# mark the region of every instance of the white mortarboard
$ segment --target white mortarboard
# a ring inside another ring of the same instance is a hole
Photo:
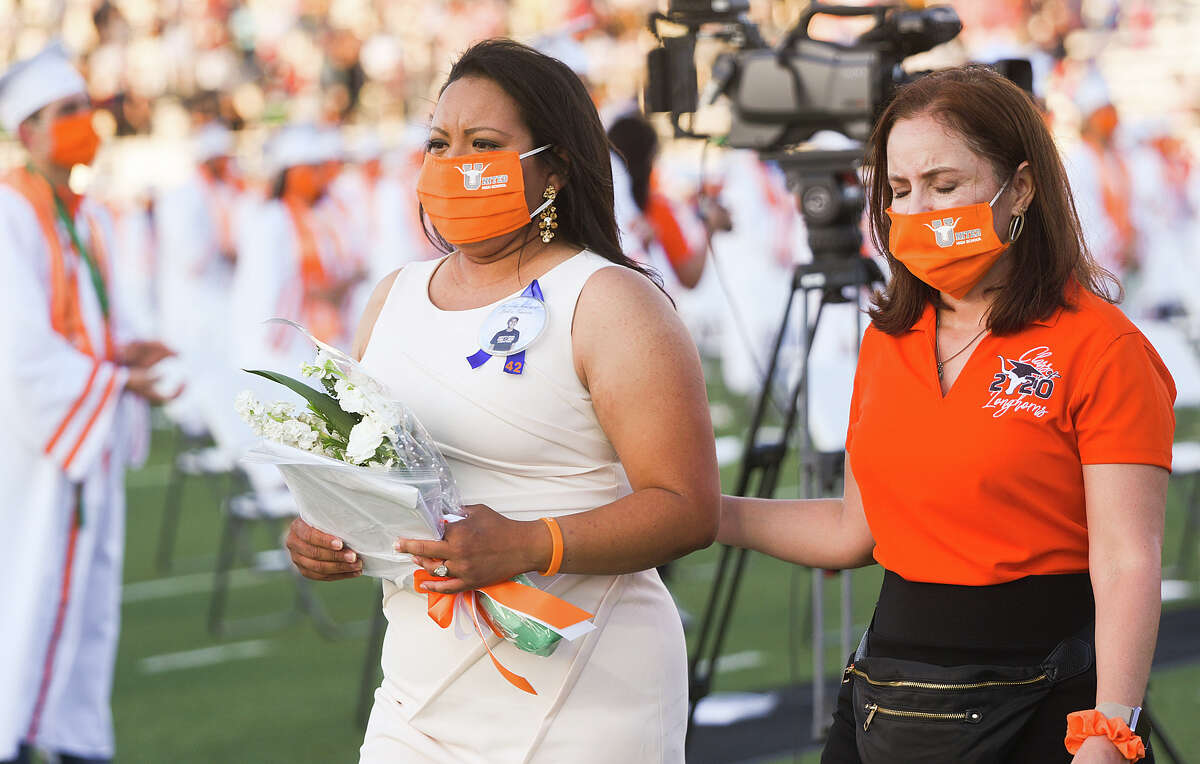
[[[1104,78],[1096,68],[1090,67],[1078,83],[1073,94],[1073,98],[1082,117],[1086,118],[1101,108],[1112,103],[1107,84]]]
[[[72,64],[65,46],[59,41],[54,41],[34,56],[14,63],[0,78],[0,124],[11,134],[15,134],[21,123],[44,107],[56,101],[72,96],[86,93],[86,82]]]
[[[234,143],[232,133],[224,126],[214,122],[209,122],[200,128],[193,137],[193,150],[195,161],[201,163],[218,158],[232,155],[234,150]]]
[[[317,144],[316,149],[321,157],[321,161],[340,161],[346,158],[346,151],[340,130],[336,127],[326,125],[317,127]]]
[[[320,133],[312,123],[300,123],[285,126],[271,139],[267,153],[269,166],[272,173],[277,173],[297,165],[316,165],[326,161],[327,153],[321,145]]]

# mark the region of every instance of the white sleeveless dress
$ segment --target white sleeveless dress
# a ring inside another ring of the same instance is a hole
[[[509,684],[495,669],[473,629],[466,640],[438,627],[426,614],[426,598],[385,581],[383,607],[389,622],[382,655],[383,676],[360,754],[362,762],[601,763],[682,762],[687,700],[685,643],[678,612],[655,570],[651,570],[628,575],[533,577],[550,592],[594,614],[595,631],[573,642],[563,641],[549,658],[528,654],[491,635],[488,640],[501,663],[529,680],[539,694],[530,696]],[[542,335],[528,350],[522,375],[505,374],[501,357],[473,370],[466,359],[477,350],[479,329],[497,303],[468,311],[444,311],[431,304],[428,283],[440,260],[408,264],[397,276],[364,354],[363,365],[414,411],[446,455],[465,504],[484,503],[508,517],[523,520],[572,514],[607,504],[631,492],[625,474],[575,370],[570,332],[577,299],[588,277],[613,263],[584,250],[539,278],[550,318]]]

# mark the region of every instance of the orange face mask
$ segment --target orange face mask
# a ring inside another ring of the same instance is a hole
[[[295,196],[309,204],[315,202],[323,193],[325,186],[325,171],[320,167],[308,165],[297,165],[288,169],[285,179],[284,193],[289,196]]]
[[[100,141],[92,125],[93,110],[89,109],[56,119],[51,126],[51,144],[50,159],[59,166],[69,168],[77,164],[89,165],[95,157]]]
[[[439,157],[427,154],[422,165],[417,186],[418,197],[435,228],[446,241],[456,245],[479,242],[512,232],[526,225],[552,201],[547,201],[530,214],[526,203],[521,160],[547,149],[547,145],[522,154],[512,151],[492,151],[454,157]]]
[[[994,229],[992,207],[1007,187],[1007,180],[990,202],[914,214],[895,213],[890,207],[886,211],[891,221],[889,236],[889,248],[895,259],[905,265],[913,275],[928,285],[961,300],[984,276],[1010,244],[1001,242]]]

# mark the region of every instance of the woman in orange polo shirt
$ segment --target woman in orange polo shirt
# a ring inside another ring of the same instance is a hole
[[[1163,520],[1174,427],[1172,380],[1152,346],[1112,303],[1120,287],[1087,253],[1060,157],[1036,109],[1024,92],[987,68],[969,67],[935,73],[903,88],[881,117],[867,150],[870,230],[893,269],[890,282],[875,300],[860,356],[851,409],[843,498],[796,502],[724,497],[720,541],[817,568],[842,569],[878,562],[887,570],[872,624],[846,670],[823,762],[1121,762],[1147,755],[1134,735],[1156,641]]]

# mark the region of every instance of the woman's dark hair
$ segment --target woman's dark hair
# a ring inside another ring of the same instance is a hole
[[[555,202],[558,212],[558,235],[615,263],[644,274],[661,288],[663,284],[657,274],[626,256],[622,250],[614,210],[614,194],[608,141],[595,106],[579,77],[562,62],[509,39],[489,39],[471,46],[453,66],[440,92],[463,77],[483,77],[497,84],[516,102],[522,120],[531,132],[534,146],[549,145],[553,148],[535,156],[568,181]],[[442,252],[451,252],[454,248],[437,233],[421,207],[420,212],[427,238]]]
[[[999,335],[1016,333],[1035,321],[1047,318],[1059,307],[1068,307],[1067,286],[1072,279],[1085,289],[1112,303],[1120,299],[1120,286],[1115,277],[1096,263],[1088,252],[1063,163],[1045,123],[1026,92],[986,66],[973,65],[935,72],[902,87],[881,115],[866,148],[868,219],[871,236],[878,250],[886,254],[892,274],[886,289],[875,296],[871,317],[878,329],[893,336],[913,328],[929,302],[943,308],[939,292],[918,279],[891,254],[888,244],[889,220],[885,212],[893,198],[888,180],[887,143],[892,127],[900,120],[928,114],[961,137],[974,152],[988,160],[1000,180],[1011,177],[1022,162],[1029,161],[1035,194],[1026,214],[1023,235],[1009,247],[1010,270],[987,318],[990,331]]]
[[[631,181],[632,194],[639,209],[645,211],[649,200],[650,178],[654,160],[658,151],[658,135],[652,125],[640,114],[629,114],[616,119],[608,129],[608,137],[624,162]]]

